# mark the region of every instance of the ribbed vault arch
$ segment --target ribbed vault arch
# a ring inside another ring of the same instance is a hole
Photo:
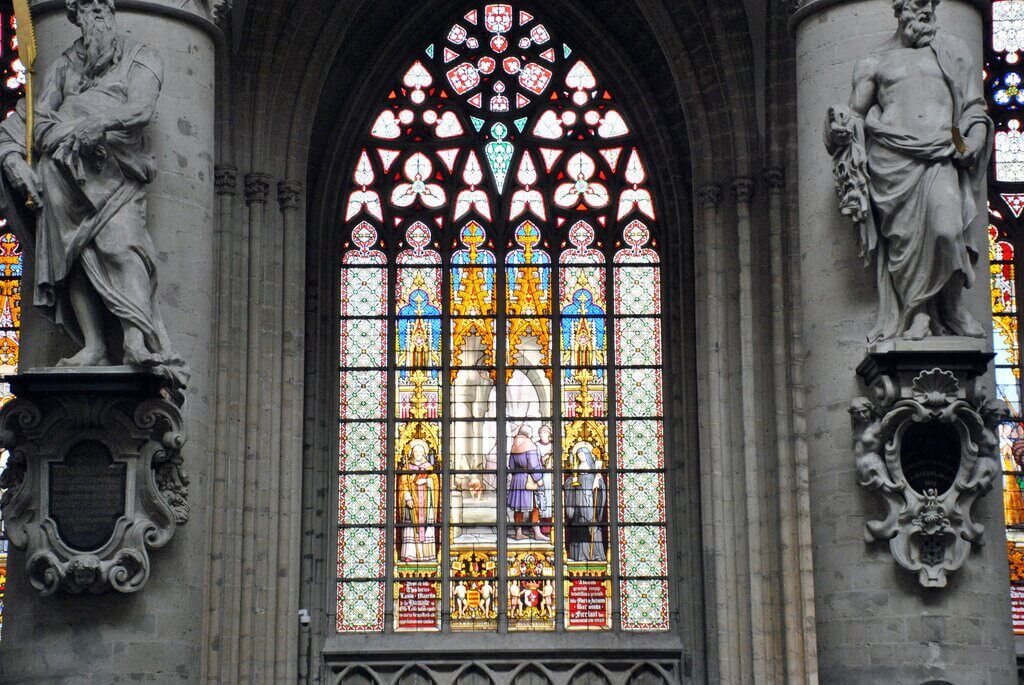
[[[329,505],[309,503],[330,484],[314,482],[323,466],[310,463],[333,450],[328,403],[311,399],[336,396],[336,323],[332,312],[337,243],[334,237],[357,141],[362,137],[386,87],[421,43],[465,10],[466,0],[432,0],[414,4],[404,0],[264,0],[235,3],[232,15],[223,22],[226,51],[220,55],[220,164],[237,168],[240,175],[264,175],[273,181],[300,182],[305,201],[295,227],[281,226],[284,242],[304,240],[305,271],[284,274],[306,292],[306,312],[283,312],[274,322],[284,339],[302,334],[305,344],[305,378],[259,399],[263,405],[305,403],[302,523],[279,523],[290,554],[303,558],[301,575],[266,579],[277,585],[279,616],[277,663],[261,667],[268,673],[289,673],[296,660],[312,664],[326,636],[327,612],[323,567],[331,563],[333,548],[325,527],[332,517]],[[699,294],[694,255],[703,215],[693,199],[695,189],[758,174],[765,162],[751,90],[757,81],[744,4],[701,0],[548,0],[535,3],[537,12],[565,41],[583,50],[600,69],[606,85],[628,108],[647,154],[662,215],[666,252],[678,289]],[[696,416],[688,416],[675,430],[673,443],[693,456],[687,472],[678,474],[672,497],[684,503],[674,513],[690,538],[677,551],[676,570],[688,583],[680,624],[689,637],[688,655],[698,673],[704,669],[701,531]],[[673,298],[671,316],[685,336],[667,354],[676,373],[665,378],[677,403],[691,412],[698,388],[694,297]],[[272,273],[285,262],[271,250],[261,250],[263,264],[234,265],[239,289],[253,297],[253,272]],[[290,618],[302,607],[313,611],[312,638],[300,637]],[[222,654],[211,660],[211,672],[247,674],[251,671],[223,662],[236,657]],[[237,617],[210,623],[229,632],[218,644],[233,650]],[[262,655],[239,648],[258,674]],[[225,212],[244,224],[243,206],[237,201]],[[263,232],[282,219],[267,211]],[[301,642],[298,658],[291,654],[295,642]],[[230,577],[231,558],[220,573]]]

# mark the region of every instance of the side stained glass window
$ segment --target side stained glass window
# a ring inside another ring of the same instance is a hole
[[[596,66],[553,35],[539,17],[505,3],[474,7],[408,62],[370,123],[351,171],[351,186],[343,202],[344,224],[340,270],[340,331],[337,632],[406,632],[661,631],[670,628],[663,411],[661,283],[657,213],[645,158],[625,107],[602,85]]]
[[[1024,0],[998,0],[992,3],[992,30],[987,47],[985,76],[990,111],[996,124],[994,160],[989,180],[989,218],[988,239],[991,277],[990,281],[994,328],[993,335],[997,395],[1006,405],[1011,417],[1000,428],[1000,449],[1004,475],[1004,507],[1011,578],[1011,597],[1014,632],[1024,635],[1024,417],[1021,412],[1021,335],[1018,281],[1024,237],[1024,132],[1020,129],[1024,116]]]
[[[19,359],[20,295],[22,268],[22,251],[18,239],[7,226],[7,221],[0,217],[0,376],[16,373]],[[25,81],[25,70],[18,57],[13,8],[10,0],[0,0],[0,109],[4,117],[9,115],[22,95]],[[0,638],[2,635],[9,543],[0,521]],[[0,383],[0,407],[12,399],[9,386]],[[6,466],[7,451],[0,451],[0,474]]]

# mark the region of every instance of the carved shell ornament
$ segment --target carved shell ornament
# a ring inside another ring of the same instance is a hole
[[[913,383],[914,399],[925,406],[936,408],[944,406],[949,396],[955,395],[959,388],[959,384],[952,372],[939,369],[923,372],[915,378]]]

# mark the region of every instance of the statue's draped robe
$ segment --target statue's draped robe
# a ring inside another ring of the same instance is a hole
[[[81,39],[68,49],[48,71],[37,101],[34,147],[39,158],[36,170],[44,186],[43,208],[36,220],[34,247],[35,285],[34,303],[81,345],[85,341],[68,297],[68,280],[74,265],[79,264],[109,312],[122,322],[129,322],[142,331],[148,351],[155,355],[153,370],[179,389],[187,383],[188,369],[174,352],[156,305],[157,282],[152,239],[146,229],[146,185],[153,180],[157,166],[147,153],[141,128],[107,132],[100,146],[102,153],[82,158],[81,165],[55,159],[51,152],[88,117],[123,107],[130,99],[130,71],[137,67],[149,70],[161,82],[163,77],[162,63],[154,51],[131,38],[121,37],[119,57],[101,74],[90,80],[84,76],[85,57]],[[24,103],[20,103],[16,113],[0,124],[0,160],[13,153],[25,156]],[[23,201],[4,178],[0,195],[0,211],[15,222],[22,236],[31,236],[31,218],[22,210]]]
[[[973,285],[978,251],[973,239],[981,235],[986,219],[985,208],[976,201],[987,172],[993,125],[987,113],[973,61],[965,46],[937,30],[930,47],[949,86],[953,102],[953,121],[924,138],[882,123],[877,105],[868,112],[864,123],[874,223],[882,239],[876,243],[877,277],[880,298],[879,317],[873,338],[893,338],[907,330],[913,312],[924,305],[935,322],[947,322],[942,312],[934,311],[934,299],[958,272],[962,273],[966,287]],[[974,170],[959,169],[952,161],[956,150],[951,131],[954,125],[965,135],[975,124],[987,127],[986,149]],[[942,331],[963,335],[962,330]]]

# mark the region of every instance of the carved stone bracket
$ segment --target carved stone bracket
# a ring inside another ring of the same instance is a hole
[[[188,479],[184,472],[181,450],[186,440],[179,408],[158,378],[123,367],[75,370],[38,370],[7,378],[17,399],[0,410],[0,442],[10,453],[6,470],[0,475],[0,506],[8,535],[13,546],[26,551],[26,569],[32,586],[46,596],[61,590],[71,593],[136,592],[144,588],[150,573],[149,549],[165,546],[189,517]]]
[[[858,479],[861,486],[880,495],[886,507],[886,518],[867,522],[866,541],[888,541],[893,557],[902,568],[917,573],[921,586],[941,588],[947,585],[947,574],[963,567],[973,545],[982,545],[983,526],[972,521],[973,502],[990,491],[999,472],[997,428],[1006,411],[998,402],[984,399],[976,380],[985,373],[992,355],[971,339],[960,345],[938,340],[931,343],[892,343],[872,349],[857,370],[873,396],[855,398],[851,407]]]

